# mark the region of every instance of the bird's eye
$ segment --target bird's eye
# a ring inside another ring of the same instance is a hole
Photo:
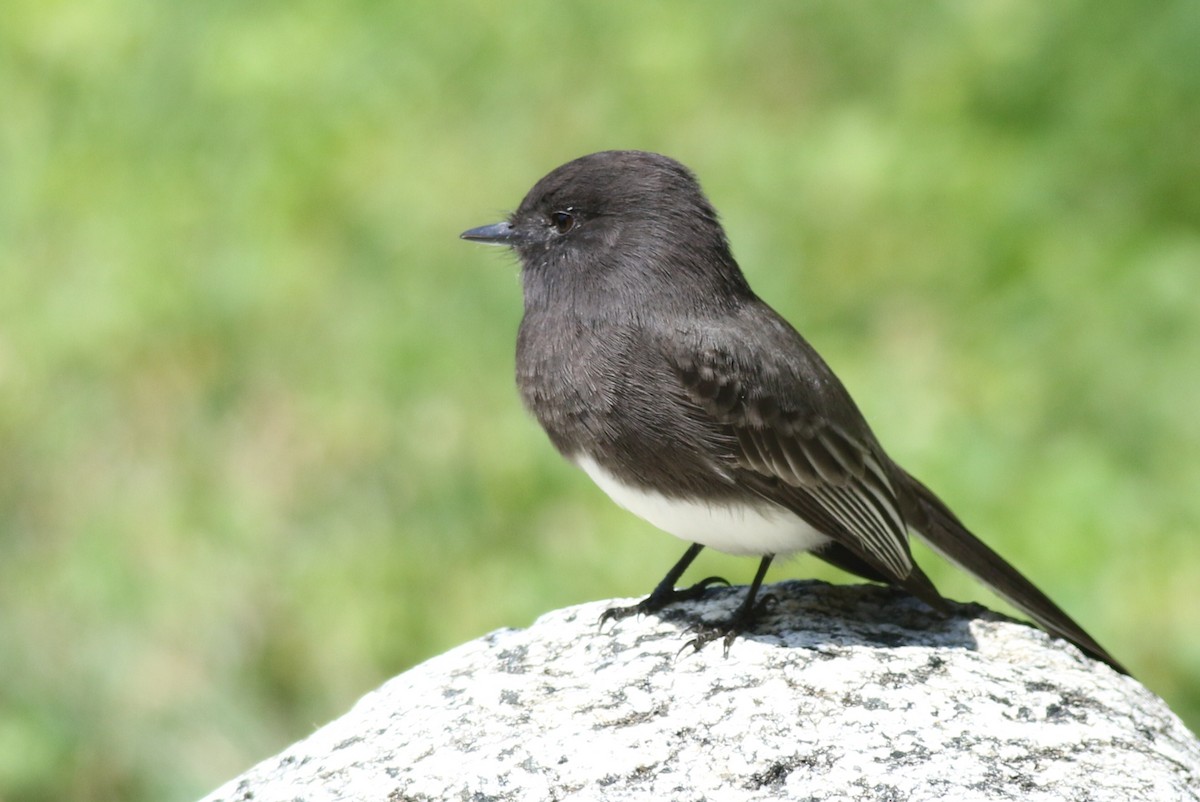
[[[569,209],[564,211],[557,211],[551,214],[551,221],[556,230],[560,234],[565,234],[574,228],[576,222],[575,217]]]

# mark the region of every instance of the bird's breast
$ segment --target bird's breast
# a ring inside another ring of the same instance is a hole
[[[549,321],[527,314],[518,339],[517,380],[525,406],[533,413],[558,450],[572,462],[583,453],[631,487],[649,488],[668,497],[687,496],[734,498],[750,495],[733,482],[735,436],[714,420],[708,419],[688,401],[676,374],[647,333],[632,326],[580,324],[576,319]]]
[[[566,454],[602,435],[620,400],[621,387],[619,366],[622,357],[613,338],[570,318],[557,319],[527,314],[519,331],[516,358],[516,380],[523,403],[538,421],[560,451]]]

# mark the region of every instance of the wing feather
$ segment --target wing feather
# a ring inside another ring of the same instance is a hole
[[[787,382],[763,380],[761,371],[734,371],[735,356],[728,353],[697,350],[685,364],[673,363],[685,396],[717,425],[726,429],[737,451],[730,456],[735,466],[769,481],[755,483],[759,493],[787,507],[886,575],[903,581],[915,567],[908,547],[906,522],[879,448],[867,429],[865,436],[856,436],[803,405],[803,386],[795,379],[794,398],[786,395]]]

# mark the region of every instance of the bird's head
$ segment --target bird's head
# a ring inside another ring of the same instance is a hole
[[[560,166],[537,182],[507,221],[464,231],[462,239],[512,247],[521,259],[528,284],[531,279],[556,283],[601,283],[609,287],[647,287],[656,280],[670,282],[722,278],[744,283],[731,255],[716,213],[691,172],[679,162],[662,155],[640,151],[605,151],[584,156]]]

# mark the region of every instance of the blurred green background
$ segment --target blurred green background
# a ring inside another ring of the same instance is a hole
[[[720,211],[750,282],[813,341],[846,381],[892,454],[941,493],[968,523],[1038,582],[1192,726],[1200,729],[1200,66],[1200,8],[1194,2],[714,3],[286,3],[9,0],[0,29],[0,800],[191,800],[336,716],[388,677],[468,639],[585,600],[647,593],[684,546],[620,511],[558,457],[517,402],[511,360],[521,296],[513,258],[456,240],[461,229],[499,220],[546,171],[585,152],[619,146],[663,151],[692,166]],[[922,550],[918,555],[945,594],[1000,605],[971,581]],[[754,562],[706,555],[693,573],[748,581]],[[804,557],[771,574],[846,579]]]

